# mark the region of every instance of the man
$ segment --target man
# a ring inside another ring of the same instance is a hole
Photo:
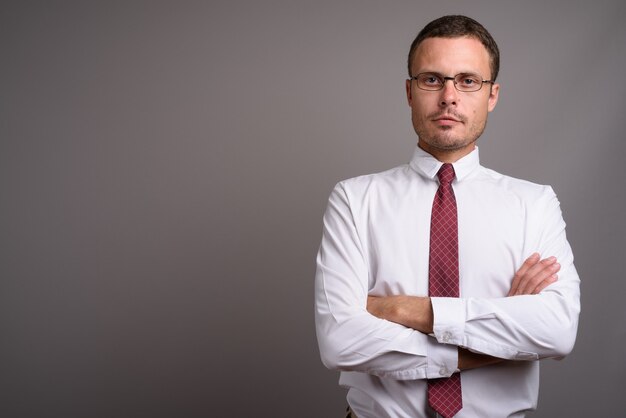
[[[496,82],[499,64],[498,46],[483,26],[465,16],[446,16],[429,23],[414,40],[409,55],[406,91],[418,143],[410,163],[388,171],[340,182],[332,192],[324,218],[323,236],[317,260],[315,296],[316,328],[322,360],[327,367],[341,371],[340,384],[348,389],[349,416],[361,418],[472,417],[522,417],[537,406],[540,358],[562,358],[570,352],[575,341],[579,311],[579,282],[558,201],[551,188],[505,176],[480,166],[476,142],[498,100],[499,86]]]

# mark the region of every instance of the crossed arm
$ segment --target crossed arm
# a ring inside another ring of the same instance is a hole
[[[433,330],[433,311],[430,297],[425,297],[400,295],[381,297],[369,296],[367,302],[367,311],[376,317],[397,323],[425,334],[431,334]],[[523,264],[514,276],[511,287],[507,297],[538,294],[546,287],[557,280],[557,272],[561,268],[555,257],[549,257],[541,260],[538,253],[533,253]],[[504,360],[496,357],[472,352],[459,346],[458,351],[459,369],[464,370],[493,364]]]
[[[377,290],[377,295],[394,294],[398,296],[367,297],[371,292],[371,264],[368,231],[364,222],[350,205],[346,190],[340,185],[332,192],[324,219],[324,232],[317,260],[315,287],[315,322],[322,362],[330,369],[361,372],[398,380],[440,378],[443,370],[467,369],[503,360],[532,360],[563,357],[571,351],[575,340],[579,309],[579,279],[573,264],[573,256],[565,235],[565,227],[556,198],[550,189],[545,189],[541,196],[534,200],[525,215],[528,222],[536,226],[524,238],[525,246],[556,257],[543,260],[536,254],[525,261],[513,277],[506,297],[471,297],[456,298],[401,296],[403,289],[394,287],[394,283]],[[505,274],[509,267],[501,265],[489,271]],[[497,277],[505,287],[505,277]],[[487,274],[485,280],[494,279]]]

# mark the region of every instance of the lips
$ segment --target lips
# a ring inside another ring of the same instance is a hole
[[[447,121],[456,122],[460,122],[462,121],[458,118],[451,116],[447,115],[443,115],[443,116],[436,117],[432,120],[439,121]]]
[[[461,115],[445,113],[446,114],[435,114],[431,116],[431,121],[438,126],[445,128],[451,127],[464,123],[464,119]]]

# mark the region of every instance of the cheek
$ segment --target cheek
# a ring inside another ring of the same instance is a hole
[[[487,106],[483,104],[480,105],[475,107],[474,107],[471,113],[471,118],[473,119],[474,123],[479,123],[485,120],[487,116],[488,112]]]
[[[412,109],[414,116],[422,118],[433,111],[433,109],[436,109],[436,103],[434,104],[430,101],[423,97],[418,100],[414,101]]]
[[[413,119],[420,119],[423,117],[424,111],[423,104],[419,103],[414,102],[414,103],[411,109],[411,112]]]

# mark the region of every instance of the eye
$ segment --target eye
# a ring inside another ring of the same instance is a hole
[[[441,85],[442,84],[442,80],[441,79],[438,75],[430,73],[424,73],[419,76],[419,81],[422,85],[432,87],[436,87]]]
[[[478,80],[474,78],[470,77],[465,77],[461,79],[461,83],[470,86],[478,83]]]
[[[481,84],[482,82],[481,78],[476,75],[470,74],[461,74],[457,76],[457,85],[461,88],[475,88]]]

